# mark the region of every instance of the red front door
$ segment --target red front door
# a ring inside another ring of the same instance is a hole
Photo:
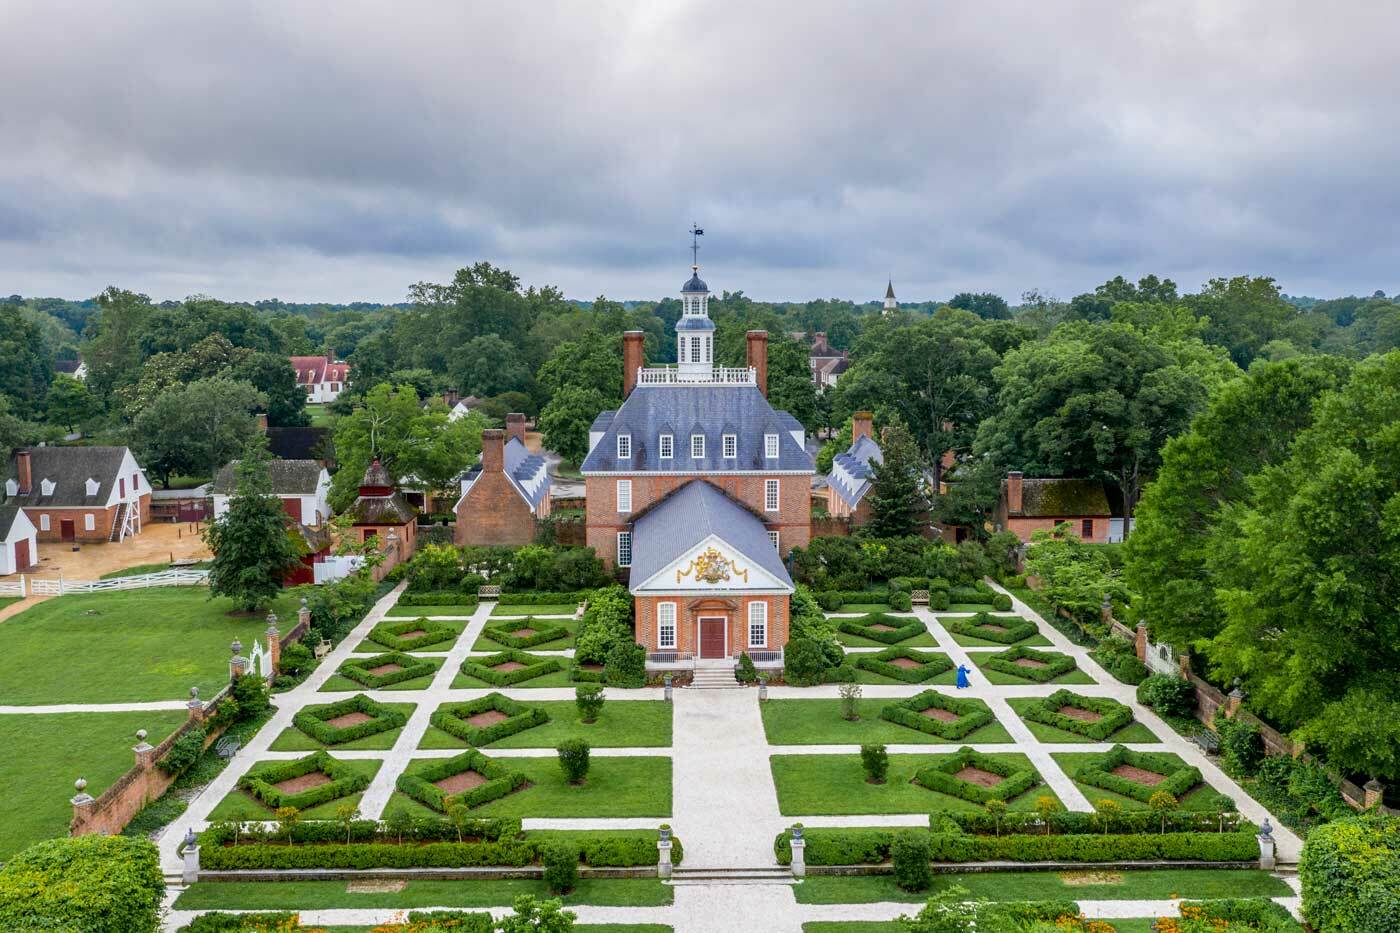
[[[16,542],[15,547],[15,570],[19,571],[28,567],[31,563],[29,549],[29,542],[26,538]]]
[[[700,628],[700,657],[705,658],[727,658],[726,630],[727,626],[727,620],[723,618],[701,618],[699,622]]]
[[[62,541],[69,542],[74,541],[76,537],[75,521],[64,519],[60,521],[60,537]]]

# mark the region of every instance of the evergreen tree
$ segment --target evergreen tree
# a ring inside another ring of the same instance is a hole
[[[230,597],[244,610],[251,611],[272,599],[280,589],[285,572],[301,557],[301,547],[288,528],[288,518],[278,498],[273,495],[268,466],[269,456],[263,443],[249,444],[239,465],[236,490],[224,515],[207,526],[204,539],[215,555],[210,564],[209,583],[211,594]]]
[[[871,518],[862,530],[870,537],[905,537],[919,534],[928,517],[929,506],[924,491],[923,469],[912,438],[902,422],[896,421],[886,429],[881,445],[884,463],[872,460],[873,486],[868,495],[871,506]]]

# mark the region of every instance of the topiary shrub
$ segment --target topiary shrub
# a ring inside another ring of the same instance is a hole
[[[591,749],[589,743],[581,739],[569,739],[560,743],[556,749],[560,766],[568,782],[575,785],[584,783],[591,764]]]
[[[995,716],[983,701],[969,698],[965,699],[946,695],[936,690],[927,690],[917,695],[886,706],[881,710],[880,718],[912,729],[951,740],[958,740],[995,721]],[[950,720],[923,715],[930,707],[949,711],[957,717]]]
[[[896,836],[891,845],[891,854],[895,881],[901,889],[913,892],[926,890],[932,885],[932,873],[930,863],[930,845],[928,833],[918,831],[901,833]]]
[[[1052,726],[1063,731],[1081,735],[1094,741],[1102,741],[1131,723],[1134,718],[1131,708],[1107,697],[1092,697],[1077,694],[1067,689],[1060,689],[1046,697],[1037,700],[1024,707],[1021,712],[1021,718]],[[1059,710],[1065,706],[1097,714],[1100,718],[1095,721],[1088,721],[1063,714]]]
[[[283,647],[280,653],[278,666],[280,674],[297,677],[310,670],[315,664],[315,659],[312,650],[300,642],[292,642]]]
[[[1164,716],[1176,718],[1188,718],[1194,714],[1197,704],[1197,699],[1194,686],[1186,679],[1168,674],[1152,674],[1138,686],[1136,693],[1137,701]]]
[[[506,737],[546,723],[551,719],[541,708],[528,706],[510,699],[499,693],[492,693],[463,703],[442,705],[430,715],[431,725],[474,746],[485,746]],[[508,718],[488,725],[474,726],[469,720],[477,715],[490,712],[500,713]]]
[[[460,668],[462,673],[476,678],[498,687],[509,686],[561,670],[563,665],[558,658],[537,656],[513,648],[485,657],[475,656],[465,659]],[[495,669],[510,662],[525,666],[509,671]]]
[[[888,604],[893,611],[906,612],[912,611],[912,599],[909,591],[891,591],[888,600]]]
[[[573,890],[577,882],[579,855],[577,847],[564,841],[555,841],[547,844],[541,854],[543,869],[543,879],[551,894],[566,894]]]
[[[992,598],[992,604],[994,611],[1006,612],[1012,610],[1012,600],[1009,595],[1002,593],[996,593]]]
[[[236,785],[273,810],[288,807],[304,810],[362,791],[370,784],[370,777],[351,768],[347,763],[334,758],[324,751],[318,751],[301,759],[274,763],[241,777]],[[312,773],[321,773],[330,781],[296,793],[285,793],[277,788],[276,784]]]
[[[577,687],[575,693],[576,705],[583,723],[595,723],[600,714],[605,702],[604,688],[596,683]]]
[[[1315,828],[1308,834],[1299,863],[1303,914],[1313,928],[1333,933],[1394,933],[1400,913],[1400,817],[1368,814],[1338,820]]]
[[[1055,652],[1038,651],[1021,645],[986,657],[980,663],[985,668],[1026,680],[1043,683],[1048,683],[1076,669],[1077,665],[1073,657]],[[1021,660],[1036,662],[1039,666],[1017,664]]]
[[[786,645],[784,653],[784,679],[788,684],[796,686],[812,686],[823,682],[824,673],[828,666],[826,657],[820,644],[813,640],[804,638],[794,638]]]
[[[363,694],[358,695],[330,704],[305,707],[294,715],[293,724],[300,731],[325,745],[337,745],[378,733],[402,727],[407,721],[407,716],[402,712],[379,703]],[[356,724],[340,727],[330,726],[330,721],[344,715],[357,712],[369,715],[371,719]]]
[[[635,642],[620,642],[611,649],[604,666],[604,682],[610,686],[622,688],[639,688],[646,685],[646,652],[643,646]]]
[[[1110,637],[1099,642],[1098,646],[1090,653],[1091,657],[1116,679],[1124,683],[1132,685],[1140,684],[1149,676],[1145,665],[1136,655],[1134,643],[1121,637]]]
[[[42,841],[18,853],[0,869],[0,929],[11,931],[62,931],[66,933],[156,933],[160,928],[160,905],[166,888],[156,847],[149,840],[133,837],[88,835]]]
[[[844,596],[841,592],[833,591],[819,592],[816,597],[818,603],[822,609],[828,612],[837,612],[845,602]]]
[[[948,591],[945,589],[940,590],[930,590],[929,605],[931,610],[938,611],[948,610],[950,605],[950,599]]]
[[[737,665],[735,673],[736,680],[741,683],[752,683],[756,681],[757,677],[757,673],[755,665],[750,656],[746,652],[742,652]]]
[[[1222,710],[1217,710],[1214,725],[1220,740],[1220,750],[1225,770],[1234,775],[1252,776],[1257,773],[1265,755],[1264,745],[1258,727],[1253,723],[1240,719],[1231,719],[1224,716]]]
[[[886,747],[882,744],[866,744],[861,746],[860,752],[863,769],[866,775],[866,782],[872,784],[884,784],[888,773],[889,761]]]
[[[503,797],[529,783],[524,775],[509,771],[503,763],[489,758],[473,749],[451,758],[436,760],[410,774],[401,774],[396,781],[396,789],[440,813],[449,813],[449,804],[455,803],[467,808],[475,807]],[[448,796],[434,783],[467,771],[474,771],[486,778],[486,782],[458,794]]]

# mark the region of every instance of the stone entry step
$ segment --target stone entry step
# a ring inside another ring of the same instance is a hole
[[[703,667],[696,667],[693,672],[691,687],[706,689],[737,688],[741,686],[735,678],[733,669],[726,667],[713,668]]]
[[[673,870],[671,885],[760,884],[774,884],[791,885],[794,881],[790,869],[785,867],[735,868],[720,867],[712,868],[678,867]]]

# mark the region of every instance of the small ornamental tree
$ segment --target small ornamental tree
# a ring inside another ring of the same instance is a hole
[[[576,705],[584,723],[595,723],[605,703],[604,689],[601,685],[591,684],[576,688]]]
[[[389,812],[384,819],[384,826],[387,832],[393,834],[397,843],[402,844],[404,835],[412,832],[414,825],[414,820],[407,810],[400,808]]]
[[[1055,813],[1061,809],[1059,802],[1053,796],[1047,795],[1037,796],[1035,807],[1045,827],[1046,835],[1050,834],[1051,828],[1051,822]]]
[[[1176,808],[1178,804],[1177,799],[1171,794],[1165,791],[1155,791],[1148,800],[1149,808],[1158,814],[1160,819],[1159,831],[1165,834],[1165,820],[1167,813]]]
[[[275,816],[279,829],[280,834],[284,835],[289,846],[292,844],[292,832],[294,827],[299,821],[299,810],[295,807],[287,806],[276,809]]]
[[[1003,819],[1008,809],[1007,803],[1003,800],[993,798],[985,803],[985,808],[988,813],[994,820],[995,833],[999,838],[1001,820]]]
[[[498,920],[495,929],[501,933],[570,933],[574,928],[576,916],[573,912],[563,910],[561,900],[538,901],[531,895],[521,895],[513,901],[513,914]]]
[[[581,739],[569,739],[560,743],[557,747],[558,761],[569,784],[580,785],[584,783],[590,767],[591,749],[589,743]]]
[[[841,700],[842,719],[853,722],[859,720],[858,703],[862,696],[862,688],[857,684],[842,684],[839,688],[839,693]]]
[[[861,760],[867,783],[876,784],[885,784],[889,765],[887,748],[882,744],[866,744],[861,746]]]
[[[211,595],[230,597],[242,610],[251,611],[268,602],[280,591],[286,573],[302,556],[305,547],[290,533],[288,516],[273,491],[268,469],[269,456],[264,445],[254,443],[248,446],[237,470],[237,485],[226,513],[206,526],[204,540],[215,555],[209,565],[209,588]]]
[[[929,504],[924,491],[923,469],[916,446],[904,425],[897,421],[888,426],[881,442],[882,462],[872,460],[873,484],[869,495],[871,514],[869,521],[861,528],[863,534],[875,538],[903,538],[919,534],[928,519]]]
[[[344,828],[346,835],[346,844],[350,845],[353,823],[361,817],[358,805],[353,801],[345,801],[338,804],[335,809],[335,818]]]
[[[891,848],[894,875],[896,882],[901,889],[908,891],[925,891],[932,885],[930,842],[927,833],[920,831],[899,833],[894,839]]]
[[[1122,807],[1117,801],[1107,798],[1103,798],[1094,802],[1096,817],[1103,827],[1104,834],[1108,833],[1109,829],[1120,820],[1122,812]]]

